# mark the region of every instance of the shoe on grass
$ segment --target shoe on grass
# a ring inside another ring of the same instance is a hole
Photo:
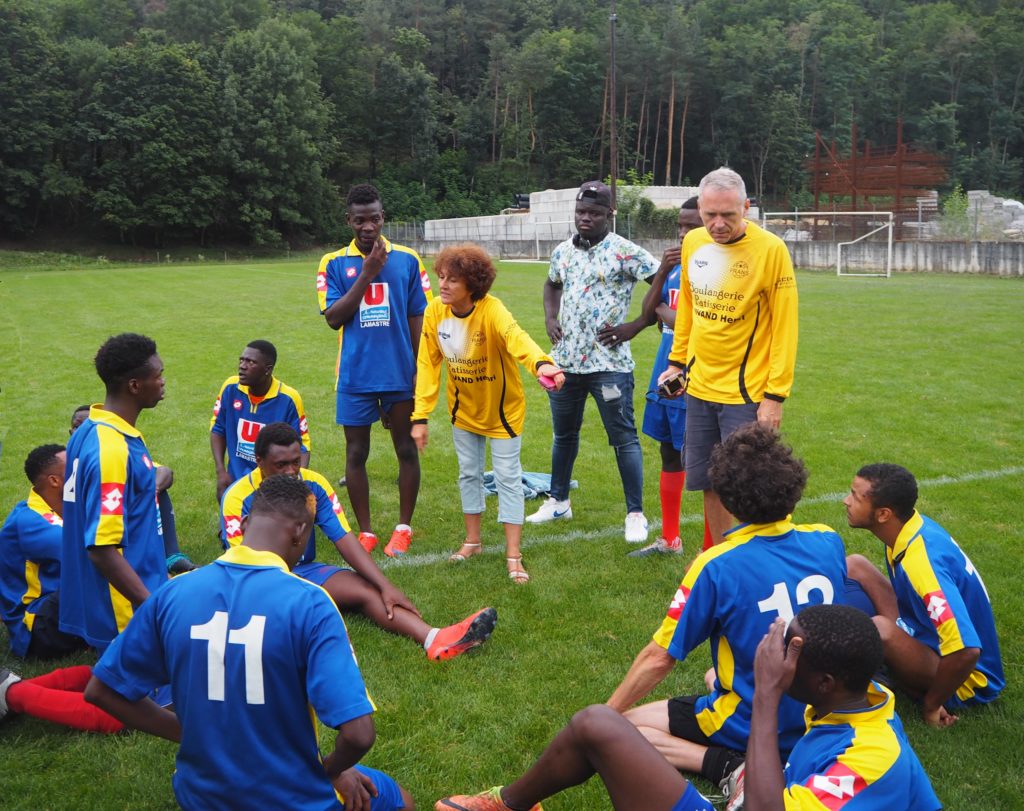
[[[745,762],[739,765],[722,780],[720,786],[726,799],[725,811],[742,811],[745,805],[744,788]]]
[[[509,811],[509,807],[503,801],[500,794],[502,787],[498,786],[476,795],[456,795],[441,800],[434,804],[435,811]],[[544,811],[539,803],[532,807],[529,811]]]
[[[683,552],[681,540],[678,537],[672,541],[667,541],[663,538],[659,538],[653,543],[641,548],[628,553],[627,557],[638,558],[661,555],[679,555]]]
[[[460,622],[440,629],[426,652],[428,658],[435,661],[441,661],[453,658],[484,643],[492,634],[497,622],[497,611],[492,607],[488,607],[476,612]]]
[[[526,522],[534,524],[546,523],[558,519],[571,519],[573,516],[569,499],[560,500],[550,497],[544,501],[539,509],[525,518]]]
[[[412,529],[406,525],[397,525],[388,543],[384,549],[384,554],[389,557],[401,556],[405,554],[408,550],[412,540]]]
[[[360,532],[358,535],[358,541],[367,553],[371,553],[378,544],[378,538],[373,532]]]
[[[21,677],[6,668],[0,668],[0,721],[9,714],[9,708],[6,699],[7,690],[12,685],[21,681]]]
[[[199,567],[191,561],[187,555],[181,552],[178,552],[171,555],[166,558],[166,567],[169,574],[172,577],[191,571],[195,570]]]
[[[624,536],[627,543],[643,543],[647,541],[648,537],[648,521],[642,512],[631,512],[626,515],[624,526]]]

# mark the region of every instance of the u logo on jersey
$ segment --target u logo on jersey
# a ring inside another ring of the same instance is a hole
[[[947,621],[953,619],[953,615],[943,591],[939,590],[926,594],[923,599],[925,607],[934,626],[937,628]]]
[[[690,589],[683,585],[680,585],[670,605],[667,615],[670,619],[678,620],[680,617],[690,594]]]
[[[237,445],[235,451],[235,455],[240,458],[255,462],[255,457],[254,444],[262,427],[263,423],[242,419],[238,421],[237,430]]]
[[[388,282],[375,282],[368,286],[360,303],[359,314],[360,327],[390,326],[390,296]]]

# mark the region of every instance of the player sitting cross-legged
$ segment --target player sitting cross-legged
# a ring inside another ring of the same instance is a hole
[[[222,501],[222,542],[226,548],[237,545],[243,537],[243,519],[249,514],[254,496],[264,479],[274,475],[285,474],[304,480],[316,496],[316,525],[336,547],[352,570],[316,561],[315,535],[311,537],[295,568],[296,574],[324,588],[342,610],[358,611],[386,630],[408,637],[423,646],[431,660],[449,659],[481,644],[489,638],[497,622],[497,612],[489,607],[476,612],[460,622],[443,628],[432,627],[422,619],[419,612],[407,596],[387,579],[350,530],[339,501],[329,482],[320,474],[301,467],[301,445],[298,433],[287,423],[272,423],[262,429],[255,443],[256,470],[238,480],[225,491]]]
[[[288,573],[304,554],[317,507],[310,489],[293,475],[268,478],[253,499],[242,545],[233,547],[211,565],[174,579],[151,596],[96,666],[85,696],[132,727],[180,743],[172,785],[180,806],[190,809],[333,809],[392,811],[413,806],[410,796],[387,774],[355,765],[374,743],[373,707],[357,665],[342,617],[323,589]],[[161,710],[145,696],[148,688],[170,681],[176,712]],[[333,749],[325,758],[320,755],[317,720],[338,730]]]

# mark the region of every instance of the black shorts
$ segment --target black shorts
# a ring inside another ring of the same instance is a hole
[[[672,736],[708,747],[716,745],[704,733],[697,722],[695,707],[698,695],[674,697],[668,700],[668,725],[669,731]]]
[[[88,648],[89,646],[83,639],[63,632],[59,629],[59,592],[53,592],[38,604],[31,632],[31,639],[27,653],[28,658],[50,659],[59,658]]]

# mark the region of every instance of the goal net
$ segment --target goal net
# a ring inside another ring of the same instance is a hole
[[[894,217],[891,211],[852,212],[842,211],[801,211],[779,212],[762,211],[761,225],[787,242],[794,256],[794,264],[803,267],[835,267],[838,276],[890,277],[892,268]]]

